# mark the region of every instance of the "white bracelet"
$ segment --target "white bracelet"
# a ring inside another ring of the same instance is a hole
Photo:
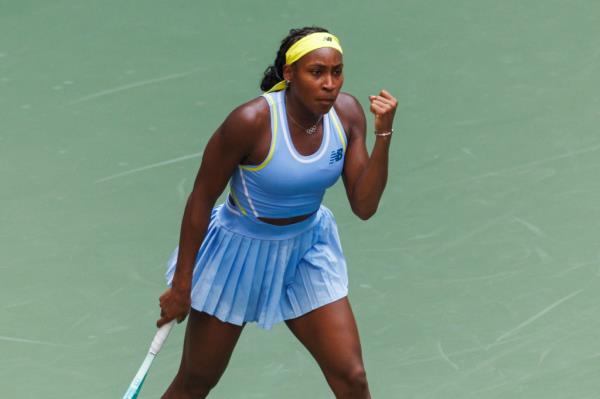
[[[386,136],[391,136],[393,132],[393,129],[389,130],[391,131],[383,132],[379,133],[375,131],[375,136],[385,137]]]

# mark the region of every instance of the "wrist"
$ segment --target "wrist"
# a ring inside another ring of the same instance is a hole
[[[174,276],[171,286],[173,290],[186,293],[191,291],[191,279],[178,279]]]
[[[391,137],[393,133],[393,128],[389,128],[391,129],[381,130],[382,131],[375,130],[374,133],[376,137]]]

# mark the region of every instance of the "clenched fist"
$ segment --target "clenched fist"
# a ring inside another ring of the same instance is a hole
[[[371,102],[370,109],[375,117],[375,133],[384,133],[391,132],[395,113],[397,106],[397,100],[390,93],[385,90],[381,90],[379,95],[369,96],[370,104]]]

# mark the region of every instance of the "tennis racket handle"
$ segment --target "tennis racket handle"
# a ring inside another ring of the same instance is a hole
[[[154,354],[152,355],[157,355],[175,323],[175,320],[173,320],[159,328],[154,337],[150,347],[149,353]]]

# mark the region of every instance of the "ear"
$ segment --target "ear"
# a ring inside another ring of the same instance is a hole
[[[294,68],[290,65],[287,64],[283,66],[283,76],[284,80],[288,81],[292,81],[294,73],[293,74]]]

